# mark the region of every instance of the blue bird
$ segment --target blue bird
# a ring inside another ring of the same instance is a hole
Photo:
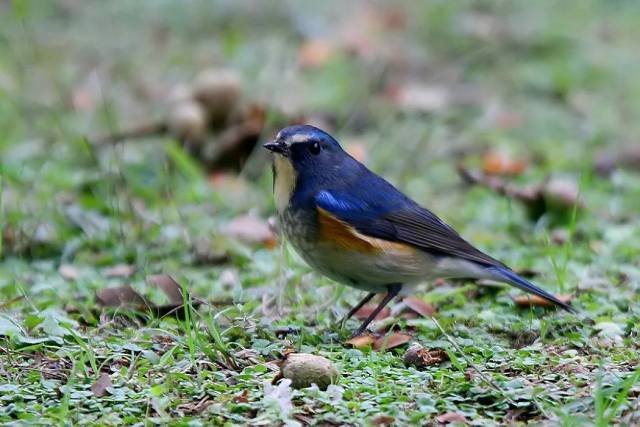
[[[308,264],[331,279],[368,292],[367,296],[346,315],[347,320],[376,294],[384,292],[385,297],[354,334],[361,335],[373,319],[394,297],[412,294],[417,283],[442,277],[488,279],[506,283],[550,301],[568,311],[574,311],[570,306],[521,277],[501,262],[487,255],[462,238],[456,231],[431,212],[414,201],[345,152],[334,138],[320,129],[309,125],[296,125],[282,129],[273,140],[263,146],[273,152],[274,198],[283,234]]]

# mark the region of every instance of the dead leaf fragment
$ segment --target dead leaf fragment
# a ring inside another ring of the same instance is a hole
[[[164,274],[159,274],[157,275],[151,275],[146,278],[147,282],[157,287],[164,292],[167,296],[171,304],[175,304],[180,305],[183,303],[183,296],[182,289],[179,283],[173,279],[170,275]]]
[[[184,411],[188,414],[198,415],[205,411],[213,402],[208,395],[198,401],[183,403],[178,405],[178,409]]]
[[[114,278],[117,277],[128,277],[134,274],[136,270],[136,266],[128,264],[120,264],[103,270],[106,277]]]
[[[225,234],[236,239],[255,244],[262,244],[268,247],[274,247],[277,242],[277,237],[267,222],[251,215],[243,215],[232,220],[224,229]]]
[[[106,307],[145,306],[149,305],[148,301],[134,290],[131,286],[127,285],[123,286],[103,289],[96,292],[96,300],[99,305]]]
[[[377,340],[371,335],[368,334],[364,335],[360,335],[352,338],[346,341],[346,344],[350,345],[355,348],[363,348],[369,346],[370,346]]]
[[[376,308],[378,304],[367,304],[362,307],[355,313],[354,312],[354,317],[359,320],[364,320],[368,318],[373,312]],[[384,307],[376,316],[374,320],[381,320],[389,317],[391,313],[390,307]]]
[[[413,343],[406,351],[403,359],[406,366],[413,366],[417,368],[434,365],[449,360],[448,354],[443,349],[434,349],[430,350],[426,349],[421,345],[417,343]]]
[[[621,148],[615,147],[608,147],[596,154],[594,162],[594,168],[598,174],[606,176],[610,174],[615,170],[619,168],[625,168],[631,170],[640,170],[640,144],[630,144]]]
[[[62,277],[66,280],[70,281],[74,281],[78,279],[79,277],[79,273],[77,269],[73,266],[69,264],[61,264],[58,269],[58,271]]]
[[[538,306],[542,307],[546,307],[555,306],[554,303],[543,298],[535,295],[522,295],[513,298],[513,301],[518,305],[524,307]],[[567,304],[571,302],[573,298],[573,295],[567,294],[559,294],[554,296],[562,302]]]
[[[420,298],[414,297],[407,297],[402,300],[409,308],[425,318],[428,318],[436,314],[437,310],[434,306],[426,302]]]
[[[456,412],[449,412],[438,416],[436,419],[439,423],[446,424],[452,423],[461,424],[468,424],[468,421],[464,415],[460,413]]]
[[[373,349],[377,351],[382,350],[389,350],[400,346],[409,342],[413,337],[410,335],[396,332],[389,335],[383,336],[376,339],[373,345]]]
[[[367,156],[367,151],[366,147],[363,143],[359,142],[353,142],[345,144],[345,151],[358,161],[363,163],[366,162]]]
[[[500,175],[513,176],[522,174],[527,166],[526,161],[514,159],[512,157],[504,153],[498,152],[488,152],[483,156],[482,165],[483,172],[489,175]]]
[[[388,426],[393,425],[394,421],[395,423],[395,418],[391,416],[383,414],[379,415],[378,415],[371,419],[371,424],[375,426]]]
[[[306,41],[301,47],[298,54],[298,63],[303,68],[316,68],[324,65],[335,55],[335,49],[329,41],[322,39],[312,39]]]
[[[102,397],[108,393],[108,389],[113,386],[110,376],[106,373],[102,373],[96,382],[91,386],[91,390],[96,397]]]
[[[392,86],[387,89],[387,98],[395,105],[402,110],[412,112],[436,113],[443,110],[450,105],[451,99],[449,91],[444,86],[429,85],[418,83],[410,83],[400,86]]]

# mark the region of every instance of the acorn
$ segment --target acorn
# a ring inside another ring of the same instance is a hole
[[[170,109],[168,119],[168,127],[171,133],[177,138],[181,140],[192,141],[197,141],[202,139],[205,135],[207,128],[207,116],[203,107],[197,102],[190,100],[185,100],[175,103]]]
[[[186,101],[190,101],[194,99],[194,92],[192,87],[188,84],[181,82],[172,87],[169,93],[168,97],[168,101],[169,105],[174,105]]]
[[[572,212],[574,209],[583,207],[579,199],[579,189],[577,183],[572,179],[565,177],[552,177],[545,185],[543,189],[543,195],[547,210],[559,214],[566,214]]]
[[[240,97],[242,90],[242,82],[240,77],[236,72],[226,69],[207,69],[198,74],[195,79],[193,85],[193,95],[206,109],[209,118],[212,124],[217,125],[224,123],[236,106]]]
[[[339,378],[339,372],[333,363],[324,357],[305,353],[288,353],[281,365],[281,376],[292,381],[292,387],[298,389],[310,387],[314,382],[320,390],[325,390],[329,385],[337,382]]]

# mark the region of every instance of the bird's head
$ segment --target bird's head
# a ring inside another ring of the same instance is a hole
[[[264,147],[274,153],[274,192],[277,208],[281,212],[285,209],[292,197],[296,188],[302,191],[307,190],[311,192],[329,186],[333,186],[345,177],[345,169],[358,165],[356,161],[344,151],[333,137],[321,129],[308,125],[294,125],[282,129],[273,140],[265,144]]]
[[[284,128],[280,131],[273,140],[263,146],[275,154],[276,162],[276,166],[284,160],[290,163],[297,172],[319,170],[338,164],[343,156],[346,154],[342,149],[337,141],[330,135],[324,131],[310,125],[295,125]]]

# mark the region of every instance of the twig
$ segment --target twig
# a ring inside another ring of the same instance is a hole
[[[455,341],[451,336],[449,336],[439,323],[436,318],[432,316],[431,319],[440,331],[456,350],[467,363],[478,373],[482,380],[483,380],[501,394],[511,404],[515,406],[515,402],[510,398],[502,388],[491,379],[484,374],[481,369],[468,358],[461,348]]]
[[[154,122],[148,123],[129,129],[104,135],[91,139],[92,143],[96,145],[119,143],[127,139],[139,139],[147,137],[161,135],[169,131],[165,122]]]

